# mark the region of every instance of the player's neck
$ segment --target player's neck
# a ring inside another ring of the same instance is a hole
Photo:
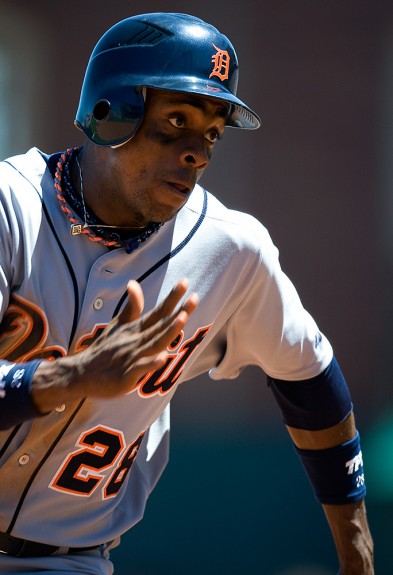
[[[84,210],[85,223],[95,221],[99,221],[101,226],[107,228],[111,229],[123,237],[138,234],[148,226],[144,225],[140,226],[136,225],[119,225],[110,221],[110,218],[105,216],[102,212],[102,203],[100,208],[99,202],[100,194],[95,193],[102,187],[102,183],[97,176],[97,169],[90,171],[88,167],[89,163],[83,158],[88,156],[83,146],[75,157],[75,161],[71,165],[71,179],[72,185],[81,200]],[[88,192],[94,190],[94,195]],[[93,198],[97,198],[96,203]]]

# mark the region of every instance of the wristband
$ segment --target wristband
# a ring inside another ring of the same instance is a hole
[[[35,360],[25,363],[14,363],[16,364],[4,363],[0,364],[0,429],[6,429],[25,421],[42,415],[37,410],[32,400],[30,392],[32,379],[35,371],[42,360]]]
[[[306,450],[295,447],[314,490],[315,496],[320,503],[337,504],[351,503],[364,498],[366,490],[363,467],[362,453],[360,447],[360,439],[358,431],[354,438],[338,446],[322,450]]]

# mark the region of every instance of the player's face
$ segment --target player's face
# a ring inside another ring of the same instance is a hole
[[[102,159],[97,167],[99,173],[96,178],[95,205],[90,204],[94,211],[108,224],[121,226],[143,226],[152,221],[168,221],[179,211],[186,202],[196,183],[208,166],[214,145],[223,133],[228,109],[227,105],[211,98],[179,93],[156,90],[148,90],[145,115],[141,126],[134,137],[127,143],[116,149],[100,148]]]

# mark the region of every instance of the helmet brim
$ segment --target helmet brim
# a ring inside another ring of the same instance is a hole
[[[231,109],[226,122],[226,126],[253,130],[260,127],[261,123],[260,117],[240,99],[227,90],[222,88],[218,83],[202,81],[193,77],[188,79],[183,76],[178,80],[174,77],[163,82],[162,78],[158,79],[156,83],[153,78],[146,80],[139,86],[141,87],[157,89],[204,96],[226,102],[231,103]]]

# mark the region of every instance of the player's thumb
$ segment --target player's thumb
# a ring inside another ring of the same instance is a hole
[[[127,285],[128,298],[126,305],[123,309],[119,315],[119,322],[124,323],[134,321],[140,317],[143,311],[144,307],[144,297],[142,288],[138,282],[134,280],[130,280]]]

